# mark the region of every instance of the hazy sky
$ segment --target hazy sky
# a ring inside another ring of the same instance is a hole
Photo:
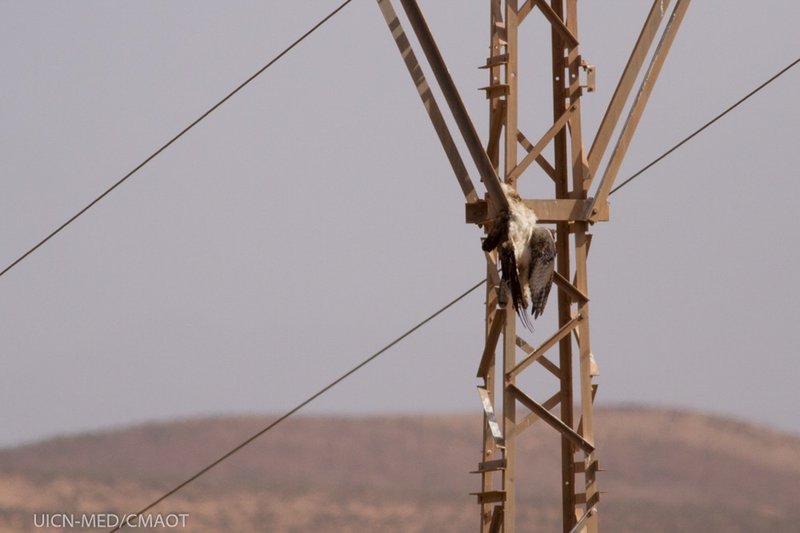
[[[374,0],[358,0],[81,219],[0,280],[0,446],[60,433],[210,413],[283,412],[482,278],[485,269],[477,228],[464,224],[463,198]],[[595,225],[590,267],[593,349],[600,367],[598,402],[672,406],[724,414],[800,433],[797,332],[800,265],[794,214],[798,197],[797,144],[799,67],[612,197],[612,222]],[[141,161],[332,9],[339,1],[289,2],[265,1],[5,1],[0,2],[0,263],[5,266]],[[696,0],[690,9],[619,176],[625,178],[800,55],[800,4],[788,1]],[[479,291],[314,404],[306,413],[480,412],[473,378],[482,348],[483,293]],[[649,7],[645,0],[582,1],[581,52],[597,69],[598,90],[583,99],[585,136],[593,135]],[[482,136],[486,131],[485,71],[475,69],[487,56],[488,2],[427,1],[420,2]],[[521,71],[523,128],[534,139],[549,127],[547,28],[536,12],[524,29]],[[531,340],[537,344],[551,332],[556,312],[552,301]],[[554,393],[556,382],[530,377],[533,396],[543,399]],[[522,179],[543,180],[535,170]]]

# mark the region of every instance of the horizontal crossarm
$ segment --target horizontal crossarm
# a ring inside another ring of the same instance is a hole
[[[607,202],[592,207],[592,199],[564,199],[526,199],[523,203],[533,210],[537,217],[538,222],[543,223],[572,222],[589,222],[591,217],[595,217],[590,221],[609,221],[609,206]],[[489,209],[486,201],[480,199],[476,202],[466,204],[466,223],[483,224],[489,221]],[[591,211],[597,209],[596,214]]]

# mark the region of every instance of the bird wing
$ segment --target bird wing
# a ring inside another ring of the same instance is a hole
[[[530,243],[531,259],[530,276],[528,281],[531,294],[532,313],[535,319],[543,313],[553,281],[556,250],[552,233],[547,229],[537,225],[533,232]]]
[[[487,235],[487,236],[482,245],[482,249],[486,252],[490,252],[496,248],[502,243],[508,240],[509,236],[509,220],[510,216],[508,210],[503,210],[497,217]]]
[[[521,280],[519,279],[514,248],[509,240],[500,245],[498,252],[502,273],[502,278],[510,291],[513,308],[526,327],[531,328],[530,324],[524,310]]]

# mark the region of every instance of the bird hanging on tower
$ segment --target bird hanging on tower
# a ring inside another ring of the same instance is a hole
[[[535,319],[543,313],[552,284],[554,273],[554,264],[556,252],[552,231],[537,224],[537,218],[534,212],[524,204],[516,190],[504,183],[500,183],[508,202],[508,208],[502,210],[495,220],[481,248],[487,252],[497,249],[502,271],[502,280],[510,290],[514,309],[526,327],[532,329],[526,311],[530,302],[532,315]]]

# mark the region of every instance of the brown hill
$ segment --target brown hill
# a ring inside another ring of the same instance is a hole
[[[363,532],[457,532],[477,530],[478,507],[468,493],[477,490],[479,479],[467,472],[475,467],[480,453],[480,419],[472,416],[356,418],[308,417],[289,420],[154,509],[158,513],[189,513],[186,531]],[[597,415],[599,459],[606,472],[600,473],[602,531],[614,532],[753,532],[798,530],[792,513],[798,496],[797,480],[800,476],[800,438],[728,420],[679,412],[633,408],[601,409]],[[128,429],[54,439],[0,452],[0,531],[48,531],[34,526],[33,514],[50,513],[120,513],[136,511],[269,422],[267,417],[237,417],[148,424]],[[535,426],[521,437],[518,471],[519,501],[518,532],[558,531],[558,442],[549,427]]]

